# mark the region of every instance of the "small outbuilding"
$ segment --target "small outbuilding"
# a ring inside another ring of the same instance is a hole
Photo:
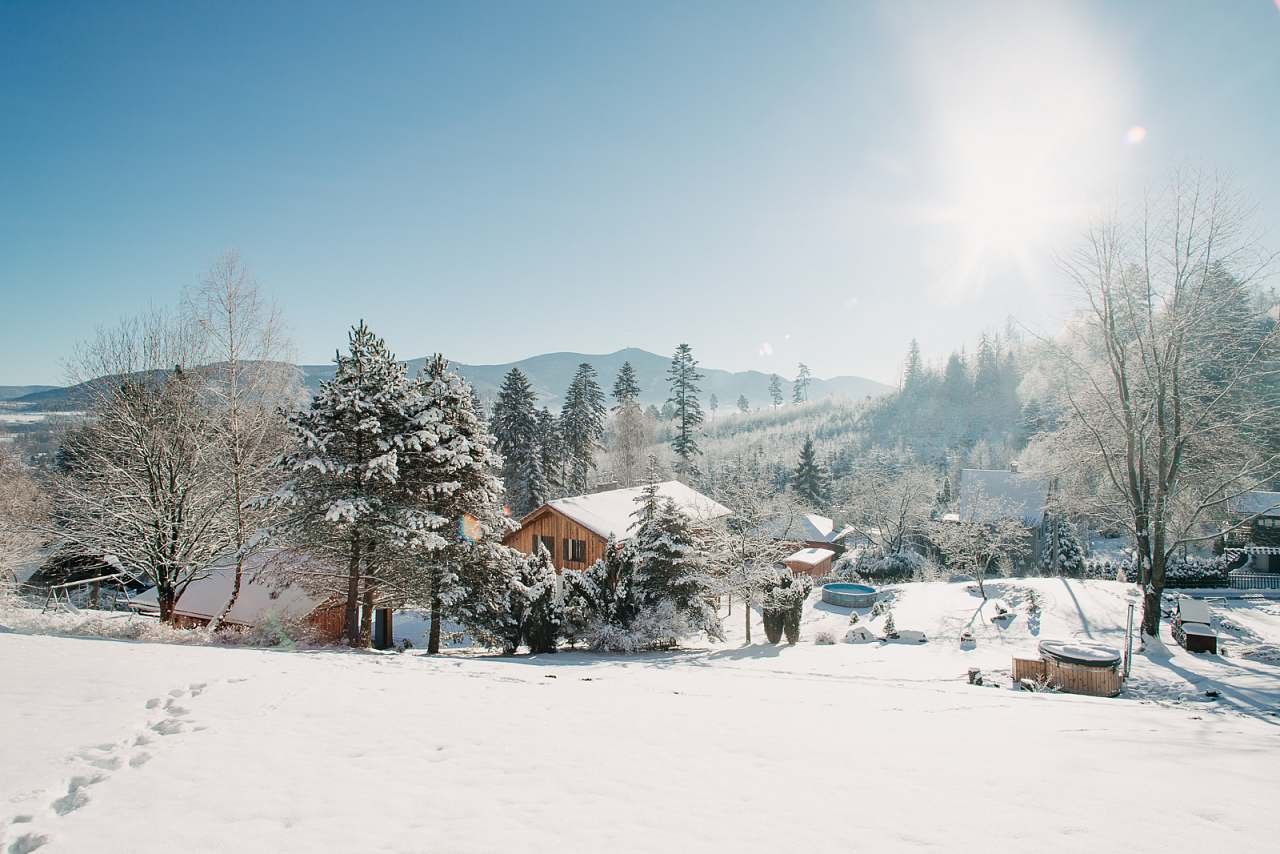
[[[794,573],[806,574],[814,578],[821,578],[830,574],[835,551],[827,548],[809,547],[800,550],[783,559],[783,563]]]
[[[1172,632],[1175,640],[1189,652],[1207,652],[1213,654],[1217,654],[1217,635],[1212,625],[1212,617],[1207,603],[1203,600],[1184,597],[1178,600],[1172,624]]]
[[[289,577],[309,572],[330,575],[337,571],[319,558],[290,550],[269,550],[250,555],[245,560],[240,591],[233,606],[223,620],[224,624],[247,627],[264,625],[274,621],[292,623],[305,622],[315,629],[319,639],[335,642],[341,638],[344,626],[344,607],[341,601],[308,591]],[[180,594],[174,608],[175,623],[191,627],[207,625],[219,615],[230,599],[234,584],[235,566],[233,557],[227,556],[217,560],[193,580]],[[155,595],[153,589],[134,598],[142,604]]]

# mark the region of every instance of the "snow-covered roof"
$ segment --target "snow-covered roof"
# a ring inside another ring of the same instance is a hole
[[[1280,515],[1280,492],[1264,491],[1249,491],[1228,500],[1228,506],[1231,513],[1245,516],[1268,515]]]
[[[235,604],[225,619],[229,622],[244,625],[257,625],[270,614],[283,619],[295,619],[307,616],[324,601],[322,597],[308,593],[299,586],[282,580],[280,574],[286,567],[292,571],[335,572],[333,568],[318,558],[302,553],[284,550],[271,550],[252,554],[246,559],[240,592]],[[217,616],[230,598],[234,580],[234,561],[229,557],[220,559],[187,587],[175,606],[175,612],[184,616],[207,619]]]
[[[546,505],[601,536],[621,541],[632,535],[639,500],[646,486],[619,489],[552,500]],[[673,500],[679,509],[695,521],[719,518],[730,514],[730,510],[679,481],[671,480],[657,484],[658,495]]]
[[[760,534],[781,540],[804,542],[833,542],[834,523],[832,519],[815,514],[810,513],[791,516],[782,516],[771,519],[761,524],[757,530]]]
[[[1196,623],[1208,625],[1212,623],[1208,604],[1202,600],[1185,598],[1178,601],[1178,613],[1180,620],[1184,623]]]
[[[783,562],[787,564],[796,563],[808,566],[816,566],[834,556],[834,551],[823,548],[811,547],[800,550],[785,558]]]
[[[1049,491],[1048,479],[1040,474],[995,470],[962,469],[958,480],[959,492],[958,508],[960,516],[967,520],[992,521],[1003,518],[1019,518],[1028,525],[1038,525],[1043,519]]]

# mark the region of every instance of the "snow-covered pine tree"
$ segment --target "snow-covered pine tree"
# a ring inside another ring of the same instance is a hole
[[[536,412],[537,424],[537,440],[541,449],[541,467],[546,483],[546,491],[543,497],[544,501],[566,494],[567,485],[567,450],[561,422],[548,408],[544,407]]]
[[[811,380],[811,375],[808,366],[799,362],[797,376],[793,384],[793,403],[800,404],[808,401],[808,391]]]
[[[750,412],[750,405],[748,400],[745,395],[740,395],[737,401],[737,406],[739,411],[744,414]]]
[[[407,576],[397,580],[412,597],[430,606],[431,619],[427,651],[438,652],[444,611],[460,600],[463,593],[460,575],[478,540],[502,537],[512,525],[502,514],[502,482],[493,474],[499,462],[493,439],[475,407],[471,388],[439,353],[429,359],[411,388],[409,427],[401,455],[401,481],[415,505],[414,523],[426,523],[438,539],[426,540],[425,531],[418,548],[404,552]],[[404,565],[405,561],[389,561],[389,566]],[[471,524],[462,524],[467,516]]]
[[[673,645],[685,634],[698,629],[717,639],[722,635],[719,619],[709,598],[714,593],[709,589],[707,568],[688,516],[670,499],[659,495],[654,482],[637,499],[637,531],[627,544],[635,571],[635,582],[648,617],[663,628],[655,630]]]
[[[558,574],[547,550],[540,545],[535,554],[529,555],[523,568],[523,572],[513,590],[513,601],[519,598],[524,615],[524,640],[531,653],[554,653],[562,631],[563,619],[563,605]]]
[[[769,388],[770,398],[774,407],[781,406],[784,399],[783,394],[781,377],[777,374],[772,374],[770,380],[770,384]]]
[[[287,536],[307,547],[335,556],[346,564],[344,633],[349,644],[361,646],[360,603],[364,572],[393,548],[425,546],[436,541],[432,516],[406,505],[399,464],[407,430],[408,386],[404,368],[380,339],[361,321],[350,333],[347,354],[337,353],[335,377],[323,382],[307,408],[294,413],[288,423],[295,445],[281,460],[288,479],[271,500],[283,510],[282,528]]]
[[[526,376],[517,368],[513,368],[505,375],[494,405],[491,426],[497,449],[503,457],[502,475],[507,499],[514,514],[519,516],[539,506],[547,500],[549,489],[544,464],[539,418],[534,405],[536,397]]]
[[[617,374],[612,389],[612,393],[616,406],[621,406],[628,401],[638,402],[641,391],[634,368],[629,361],[624,361]]]
[[[817,460],[811,436],[806,436],[801,452],[798,466],[793,477],[793,492],[810,507],[815,509],[823,507],[826,503],[826,478]]]
[[[924,378],[925,372],[917,339],[913,338],[910,342],[908,352],[903,370],[902,390],[909,393],[915,391],[920,382]]]
[[[597,375],[593,366],[584,362],[579,365],[565,396],[560,417],[560,429],[566,461],[566,492],[576,495],[586,493],[590,486],[590,474],[596,467],[595,456],[597,451],[602,449],[606,414],[605,397],[597,381]]]
[[[883,626],[883,630],[885,638],[896,638],[898,635],[892,611],[887,612]]]
[[[1050,515],[1045,528],[1045,544],[1041,565],[1043,570],[1048,573],[1072,575],[1080,575],[1084,565],[1084,548],[1076,529],[1067,517],[1058,512]]]
[[[671,386],[671,396],[667,402],[672,408],[675,427],[671,445],[677,459],[676,472],[686,479],[697,473],[696,458],[701,452],[697,444],[695,432],[703,422],[703,414],[698,397],[700,389],[698,383],[704,376],[697,371],[697,363],[688,344],[683,343],[678,346],[668,373]]]

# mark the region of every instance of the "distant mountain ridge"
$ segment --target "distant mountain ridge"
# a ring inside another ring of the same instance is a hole
[[[608,354],[587,354],[568,352],[547,353],[508,363],[485,365],[452,364],[487,402],[494,399],[506,373],[516,366],[528,376],[538,399],[538,405],[558,409],[563,395],[580,363],[588,362],[597,370],[601,387],[608,393],[622,364],[629,361],[635,370],[641,390],[641,403],[662,406],[668,395],[667,372],[671,359],[639,348],[627,348]],[[705,407],[714,393],[724,411],[735,410],[739,395],[745,395],[753,408],[762,408],[769,403],[770,374],[757,371],[736,372],[700,367],[703,374],[700,397]],[[863,377],[841,376],[828,379],[810,379],[809,400],[837,397],[855,400],[882,395],[892,390],[889,386]],[[35,391],[15,397],[13,401],[44,410],[73,409],[83,405],[85,396],[81,387],[57,388],[35,387]],[[334,375],[335,365],[299,365],[307,391],[315,392],[322,381]],[[426,362],[426,356],[405,361],[410,374],[416,374]],[[791,381],[784,377],[784,394],[788,403],[791,398]]]
[[[9,401],[18,399],[33,394],[56,389],[56,386],[40,385],[10,386],[0,385],[0,401]]]
[[[637,348],[627,348],[608,354],[587,354],[571,352],[547,353],[508,363],[484,365],[452,364],[487,402],[495,398],[504,376],[515,366],[525,373],[538,397],[538,405],[558,409],[561,399],[579,365],[584,362],[591,364],[597,372],[601,386],[608,396],[618,371],[624,362],[630,362],[636,373],[641,392],[641,403],[662,406],[668,396],[667,372],[670,366],[670,358]],[[724,410],[735,410],[739,395],[745,395],[752,406],[761,408],[769,403],[770,374],[754,371],[735,372],[699,366],[704,375],[699,396],[705,407],[713,393]],[[828,379],[810,379],[809,400],[837,397],[855,400],[882,395],[892,390],[890,386],[859,376],[840,376]],[[308,389],[315,390],[321,381],[333,377],[334,365],[303,365],[302,369]],[[410,373],[416,373],[426,361],[425,357],[406,361]],[[791,398],[791,381],[784,377],[784,393],[788,402]]]

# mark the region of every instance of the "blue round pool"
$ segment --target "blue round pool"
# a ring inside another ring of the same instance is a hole
[[[877,588],[868,585],[843,582],[824,584],[821,589],[821,599],[826,603],[842,607],[856,608],[869,607],[874,604],[878,596]]]

